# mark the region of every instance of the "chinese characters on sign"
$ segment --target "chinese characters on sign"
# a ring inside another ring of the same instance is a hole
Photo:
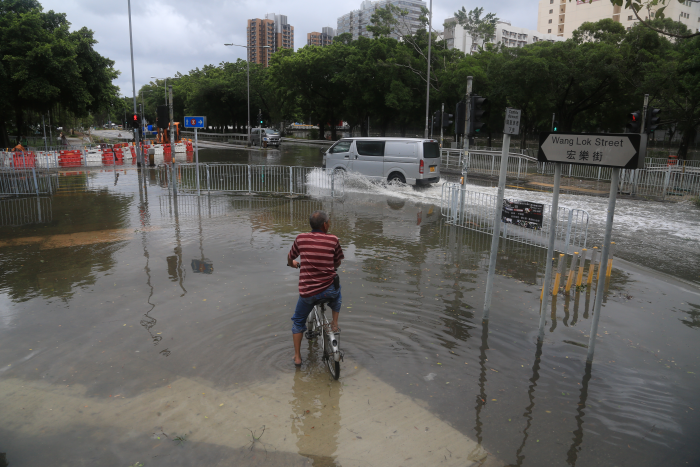
[[[515,135],[519,134],[520,119],[521,111],[516,109],[507,108],[505,117],[504,126],[504,134]]]
[[[525,201],[512,201],[504,199],[502,210],[502,221],[505,223],[536,230],[541,230],[542,226],[544,205]]]

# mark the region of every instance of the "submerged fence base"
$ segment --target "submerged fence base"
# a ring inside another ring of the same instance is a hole
[[[497,209],[501,210],[502,206],[497,206],[497,196],[468,190],[462,185],[447,182],[443,187],[441,206],[442,214],[447,218],[446,223],[477,231],[492,234],[494,230],[494,217]],[[586,248],[589,215],[587,211],[563,207],[559,207],[557,218],[555,249],[567,254],[572,248]],[[522,227],[512,224],[502,223],[500,233],[504,238],[523,243],[546,247],[549,236],[549,224],[551,217],[551,205],[544,203],[543,218],[543,226],[539,229],[534,229]],[[511,199],[510,202],[518,202]]]
[[[338,197],[344,195],[345,179],[345,173],[321,168],[293,166],[268,165],[222,164],[177,164],[175,174],[178,191],[192,191],[246,193],[266,193],[311,196],[327,196]]]

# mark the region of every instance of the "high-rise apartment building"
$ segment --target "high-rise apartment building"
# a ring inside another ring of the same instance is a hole
[[[555,34],[566,39],[571,38],[573,32],[585,22],[595,22],[609,17],[629,29],[639,21],[630,9],[624,9],[620,6],[612,5],[608,0],[592,0],[589,4],[588,0],[577,0],[573,3],[566,0],[540,0],[538,12],[538,24],[537,29],[540,33]],[[700,26],[700,3],[689,1],[679,2],[675,0],[669,0],[663,14],[668,18],[684,23],[691,31],[696,32]],[[640,15],[645,20],[649,19],[644,10]],[[655,17],[655,9],[652,9],[651,18]]]
[[[294,49],[294,27],[288,24],[286,15],[266,14],[266,19],[261,19],[257,18],[248,20],[247,32],[248,60],[253,63],[261,64],[267,68],[271,55],[278,50],[283,49]]]
[[[321,32],[315,32],[307,33],[307,45],[325,46],[331,44],[335,35],[335,30],[330,27],[323,27]]]
[[[380,0],[376,1],[368,0],[364,0],[361,4],[360,9],[352,11],[338,18],[337,25],[337,35],[345,33],[351,33],[354,41],[361,36],[372,38],[372,34],[367,31],[367,26],[371,25],[370,20],[376,9],[381,8],[385,8],[389,3],[409,12],[407,16],[400,19],[398,27],[402,34],[408,34],[415,33],[420,26],[419,18],[421,14],[421,7],[426,7],[426,2],[422,0]],[[393,32],[390,36],[398,39],[399,34]]]
[[[507,47],[522,47],[526,45],[541,41],[555,42],[564,40],[565,39],[554,34],[543,34],[538,31],[512,26],[510,22],[506,21],[499,21],[496,25],[494,38],[487,42],[495,44],[500,43]],[[480,46],[485,46],[482,43],[474,44],[470,35],[459,24],[456,18],[449,18],[444,23],[445,27],[444,38],[449,49],[455,48],[467,54],[478,51]]]

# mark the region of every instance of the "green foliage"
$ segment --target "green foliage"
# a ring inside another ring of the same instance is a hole
[[[98,54],[93,48],[96,43],[91,30],[84,28],[70,33],[70,25],[65,14],[52,11],[45,12],[36,0],[7,0],[0,3],[0,146],[8,146],[7,125],[15,126],[18,136],[29,134],[26,122],[27,112],[47,112],[53,109],[73,114],[80,117],[105,109],[116,99],[117,89],[112,83],[119,73],[113,68],[114,62]]]

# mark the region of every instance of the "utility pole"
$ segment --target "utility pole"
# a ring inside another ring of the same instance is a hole
[[[552,122],[551,129],[552,133],[554,131],[554,127],[556,115],[556,113],[553,113],[552,118]]]
[[[431,54],[432,34],[432,0],[430,0],[429,22],[428,35],[428,39],[429,45],[428,49],[427,72],[427,80],[426,103],[426,114],[425,123],[424,138],[428,139],[429,132],[428,128],[429,122],[429,107],[430,85]]]
[[[174,141],[175,143],[174,136],[175,138],[174,131],[175,131],[174,126],[173,108],[172,89],[172,85],[170,85],[168,89],[169,97],[169,108],[170,130],[170,137],[171,155],[174,159]]]
[[[440,148],[444,147],[443,146],[443,141],[444,121],[444,103],[442,103],[441,110],[441,123],[440,128],[441,126],[440,143]]]
[[[467,81],[465,113],[465,125],[463,137],[463,147],[465,157],[469,147],[469,136],[468,132],[470,127],[470,114],[472,86],[473,78],[472,76],[468,76]]]

